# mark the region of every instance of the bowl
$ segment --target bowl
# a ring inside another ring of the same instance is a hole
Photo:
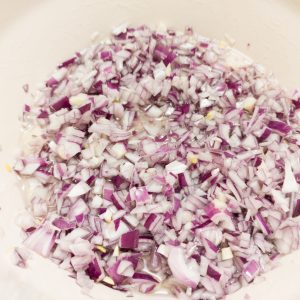
[[[50,0],[8,0],[1,3],[0,20],[0,85],[1,89],[0,130],[0,249],[0,284],[1,298],[8,300],[33,300],[37,299],[58,300],[64,299],[83,300],[89,299],[68,274],[49,261],[33,254],[27,269],[21,269],[13,265],[11,260],[14,247],[21,244],[22,238],[20,230],[16,224],[16,218],[24,209],[24,202],[21,194],[20,183],[11,171],[11,167],[18,152],[20,132],[19,118],[24,104],[29,98],[22,89],[23,84],[29,84],[31,94],[35,91],[37,84],[41,83],[60,61],[87,45],[93,32],[98,31],[101,38],[105,38],[113,27],[125,22],[135,25],[144,23],[153,26],[164,24],[179,30],[188,25],[204,36],[220,39],[227,38],[236,40],[235,47],[273,71],[283,84],[290,88],[300,86],[300,36],[297,29],[300,28],[300,2],[296,0],[176,0]],[[259,278],[257,282],[225,298],[231,300],[251,299],[260,300],[270,299],[277,300],[300,300],[300,292],[298,282],[300,271],[300,250],[280,259],[278,267]],[[126,295],[98,284],[90,293],[97,299],[107,300],[111,299],[120,300],[127,299]],[[134,297],[139,300],[156,299],[174,299],[170,296],[152,295],[138,295]]]

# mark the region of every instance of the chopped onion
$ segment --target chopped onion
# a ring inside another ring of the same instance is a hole
[[[259,271],[259,267],[258,263],[254,260],[251,260],[250,262],[245,265],[243,271],[243,275],[247,282],[249,282],[253,280],[258,273]]]
[[[82,181],[73,186],[73,187],[68,194],[69,197],[76,197],[81,196],[87,193],[91,188],[89,185]]]
[[[32,232],[27,238],[24,243],[27,247],[34,251],[42,256],[47,257],[49,256],[55,244],[56,239],[58,231],[51,227],[52,226],[48,223],[44,223],[43,225]]]
[[[13,169],[24,181],[24,190],[28,214],[18,221],[26,236],[24,245],[43,256],[48,257],[67,271],[82,287],[91,288],[95,280],[121,291],[136,290],[145,293],[159,291],[163,288],[181,299],[221,299],[252,281],[260,274],[270,269],[269,262],[278,256],[298,249],[300,244],[300,189],[300,134],[300,92],[287,93],[270,74],[235,50],[196,34],[188,27],[183,34],[169,29],[152,30],[146,26],[132,27],[123,24],[114,30],[109,40],[91,46],[74,54],[60,64],[35,95],[34,103],[24,106],[21,120],[24,131],[21,154]],[[26,255],[20,249],[16,249],[16,263],[23,268],[26,264]]]
[[[290,162],[287,159],[285,162],[285,175],[283,184],[282,188],[282,192],[284,193],[288,193],[297,192],[299,189],[299,187],[294,175],[292,171]]]
[[[121,248],[130,249],[134,249],[138,247],[139,233],[139,231],[138,230],[134,230],[126,233],[121,236],[120,241],[120,246]]]
[[[193,259],[187,259],[187,258],[184,253],[184,249],[183,249],[179,247],[172,247],[168,256],[168,263],[174,277],[180,282],[185,285],[189,287],[195,288],[198,284],[200,280],[200,269],[195,260]]]
[[[119,159],[123,157],[126,153],[126,149],[123,143],[116,143],[115,146],[114,144],[110,150],[111,154],[117,159]]]
[[[184,172],[187,168],[187,166],[185,164],[178,161],[174,161],[170,163],[166,166],[166,171],[174,174],[179,174]]]

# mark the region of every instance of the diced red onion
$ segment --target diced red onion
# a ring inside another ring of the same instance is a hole
[[[51,223],[55,226],[61,230],[68,230],[76,228],[76,226],[75,222],[70,222],[61,217],[59,218],[57,218]]]
[[[254,260],[251,260],[250,262],[245,265],[243,271],[243,275],[247,282],[250,282],[255,278],[259,271],[259,267],[258,263]]]
[[[99,280],[102,274],[103,276],[103,271],[100,266],[98,262],[97,258],[94,258],[89,264],[87,269],[86,270],[87,275],[93,280]]]
[[[221,277],[221,274],[213,268],[209,266],[208,265],[207,271],[207,275],[212,278],[216,280],[217,281],[219,281]]]
[[[180,282],[185,285],[189,287],[195,288],[198,284],[200,280],[200,271],[199,267],[195,261],[194,259],[188,259],[191,261],[186,261],[188,260],[185,255],[184,253],[184,249],[183,249],[179,247],[172,247],[169,254],[168,259],[168,263],[174,277]]]
[[[58,231],[57,231],[53,228],[52,228],[50,224],[46,222],[42,226],[38,228],[30,234],[27,238],[24,243],[24,245],[42,256],[47,257],[50,255],[51,251],[54,247],[57,236]]]
[[[21,119],[24,132],[21,154],[14,167],[16,173],[24,179],[24,189],[28,206],[28,216],[19,222],[27,237],[24,244],[39,254],[49,258],[66,270],[81,286],[91,288],[95,280],[119,290],[136,289],[144,293],[150,293],[163,287],[181,299],[221,299],[270,268],[269,263],[278,256],[298,249],[300,244],[299,224],[300,206],[299,194],[300,173],[299,152],[300,94],[298,90],[289,94],[279,86],[274,78],[257,65],[241,59],[236,51],[193,33],[190,27],[183,34],[172,30],[153,31],[146,26],[132,27],[123,24],[114,30],[110,41],[93,45],[63,61],[36,94],[34,103],[24,106]],[[16,264],[26,266],[26,258],[19,249],[15,254]]]
[[[298,199],[297,198],[296,203],[293,213],[293,217],[298,217],[300,214],[300,199]]]
[[[64,97],[60,99],[51,104],[50,107],[52,111],[58,111],[64,108],[68,108],[68,110],[71,106],[69,102],[69,98],[68,97]]]
[[[291,129],[292,128],[285,123],[280,121],[271,121],[268,123],[268,127],[271,129],[273,129],[279,132],[284,134],[288,134],[290,131]]]
[[[120,241],[120,246],[121,248],[130,249],[134,249],[138,247],[139,233],[139,231],[138,230],[134,230],[126,233],[121,236]]]

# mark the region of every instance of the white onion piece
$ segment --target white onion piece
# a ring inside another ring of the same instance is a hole
[[[229,176],[232,180],[239,188],[244,189],[247,187],[244,181],[241,180],[241,179],[235,171],[231,170],[228,175],[229,175]]]
[[[134,170],[134,166],[133,164],[129,162],[127,162],[123,163],[120,167],[120,173],[123,177],[129,181],[130,181],[133,175]]]
[[[73,187],[68,194],[69,197],[77,197],[85,194],[92,188],[89,185],[82,181],[73,186]]]
[[[284,197],[284,195],[280,192],[282,191],[272,189],[271,192],[273,198],[276,204],[284,210],[282,211],[286,211],[285,212],[289,211],[289,202],[288,198]]]
[[[189,259],[189,262],[187,259],[184,253],[184,249],[183,249],[179,247],[172,247],[169,254],[168,259],[168,263],[174,277],[187,286],[194,288],[197,286],[200,280],[200,270],[198,265],[194,259]]]
[[[166,166],[166,170],[170,173],[177,174],[183,173],[187,168],[187,164],[186,166],[185,164],[178,161],[174,161],[170,163]]]
[[[134,269],[131,262],[129,261],[123,260],[119,265],[117,271],[118,274],[121,275],[128,277],[132,277],[134,273]]]
[[[147,115],[151,117],[156,118],[160,117],[162,115],[162,111],[156,106],[154,105],[150,107],[147,111]]]
[[[118,143],[114,144],[110,150],[111,154],[117,159],[119,159],[123,157],[126,153],[126,149],[123,143]]]
[[[292,171],[290,162],[287,160],[285,160],[285,175],[283,184],[282,188],[282,192],[284,193],[288,193],[297,192],[299,189],[299,187],[294,175]]]

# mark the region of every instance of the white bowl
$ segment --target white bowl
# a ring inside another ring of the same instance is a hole
[[[23,209],[22,197],[15,176],[5,170],[5,164],[13,165],[14,158],[17,152],[20,130],[18,120],[23,106],[28,97],[22,90],[23,83],[29,83],[30,92],[34,92],[36,84],[43,81],[57,63],[88,44],[91,34],[97,30],[105,38],[112,27],[124,22],[135,24],[145,23],[154,26],[161,22],[174,28],[183,29],[188,24],[204,36],[222,39],[225,33],[237,40],[236,47],[273,71],[282,82],[289,87],[300,86],[300,36],[298,32],[300,25],[300,1],[294,0],[170,0],[31,0],[24,1],[16,0],[5,1],[1,0],[0,23],[0,92],[1,98],[0,121],[0,144],[2,148],[0,155],[0,285],[1,300],[33,300],[40,299],[58,300],[65,299],[80,300],[89,299],[66,273],[50,262],[37,256],[33,257],[27,270],[18,269],[11,262],[11,256],[14,246],[21,243],[20,231],[15,224],[16,215]],[[227,300],[242,300],[247,295],[256,300],[299,300],[300,251],[283,258],[280,262],[279,267],[260,278],[259,282],[241,290],[234,295],[228,296]],[[91,293],[99,299],[106,300],[111,299],[118,300],[127,299],[125,295],[99,285]],[[146,296],[138,295],[135,299],[143,300],[152,299],[162,299],[162,296]]]

